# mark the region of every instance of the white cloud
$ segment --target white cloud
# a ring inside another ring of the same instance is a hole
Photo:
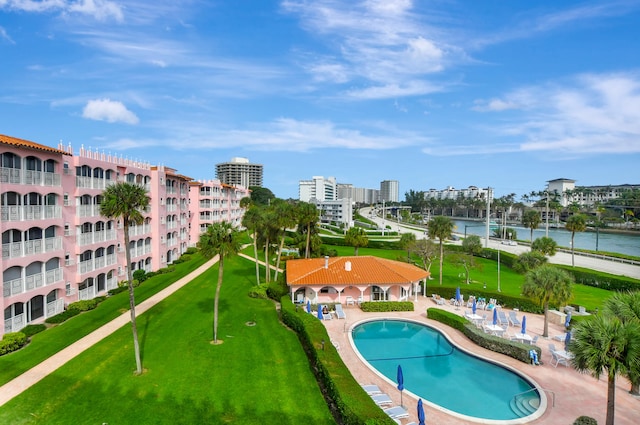
[[[11,44],[15,44],[14,40],[9,36],[5,29],[5,28],[0,26],[0,39],[4,39],[5,40]]]
[[[519,107],[518,104],[512,101],[507,101],[500,99],[492,99],[488,101],[480,100],[475,100],[475,106],[471,108],[476,111],[482,112],[491,111],[502,111],[512,109],[516,109]]]
[[[112,123],[117,122],[123,122],[129,124],[136,124],[140,121],[133,112],[129,111],[123,103],[116,101],[112,101],[109,99],[98,99],[96,100],[90,100],[84,108],[82,116],[85,118],[94,120],[105,121]]]
[[[35,13],[54,12],[59,12],[63,14],[78,14],[91,16],[97,20],[102,21],[106,21],[111,18],[118,22],[123,21],[123,14],[122,10],[118,4],[112,1],[106,0],[78,0],[74,1],[62,0],[44,0],[40,1],[32,0],[0,0],[0,9],[4,9]]]

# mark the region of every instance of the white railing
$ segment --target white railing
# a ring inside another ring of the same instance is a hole
[[[61,249],[62,245],[62,237],[51,237],[53,238],[38,239],[20,242],[15,242],[2,245],[2,258],[15,258],[30,255],[39,254]]]
[[[25,314],[23,313],[9,319],[5,319],[4,324],[4,333],[16,332],[22,329],[26,326]]]
[[[26,292],[43,286],[52,284],[62,280],[62,271],[61,267],[56,269],[47,271],[46,273],[38,273],[21,278],[11,280],[3,283],[3,296],[8,297]]]
[[[100,216],[100,205],[80,205],[78,206],[77,207],[77,215],[80,217],[89,217]]]
[[[80,274],[82,274],[90,272],[94,270],[95,269],[94,262],[93,260],[88,260],[86,261],[82,261],[78,263],[78,270]]]
[[[61,182],[61,178],[60,174],[47,172],[0,167],[0,183],[7,183],[31,185],[54,186],[60,186]]]
[[[76,176],[76,187],[80,188],[95,189],[104,189],[109,186],[117,182],[114,180],[110,180],[102,178],[85,177],[81,176]]]
[[[60,206],[50,205],[30,205],[28,206],[2,206],[0,215],[2,221],[16,221],[35,220],[61,218],[62,216],[62,210]]]
[[[170,204],[169,206],[168,204],[166,210],[169,212],[173,212],[177,210],[177,204]]]
[[[21,184],[21,170],[19,169],[12,168],[0,167],[0,183],[6,183]]]
[[[58,299],[46,304],[46,317],[50,317],[60,313],[64,310],[64,303],[63,299]]]
[[[151,227],[148,223],[147,225],[137,226],[131,226],[129,229],[129,236],[135,236],[150,233],[151,229]]]
[[[96,243],[114,240],[116,239],[116,232],[113,228],[108,230],[100,231],[95,232],[81,233],[78,239],[78,244],[81,246]]]

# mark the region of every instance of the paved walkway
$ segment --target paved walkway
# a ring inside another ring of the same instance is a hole
[[[555,368],[551,364],[551,358],[548,348],[548,343],[554,343],[557,348],[561,349],[564,343],[553,339],[553,335],[561,335],[564,331],[563,326],[550,324],[549,333],[552,339],[545,339],[540,336],[537,345],[542,348],[542,360],[544,364],[540,366],[533,366],[477,346],[460,332],[432,320],[426,319],[426,309],[432,307],[442,308],[462,316],[467,308],[456,309],[452,305],[438,306],[429,298],[418,296],[414,312],[374,313],[364,313],[356,306],[345,307],[346,320],[333,319],[323,322],[332,340],[339,344],[339,354],[357,381],[363,384],[376,384],[394,400],[395,405],[400,405],[400,395],[395,383],[371,369],[359,358],[349,341],[348,336],[349,329],[358,321],[376,318],[406,318],[428,324],[441,330],[458,345],[477,355],[498,361],[522,372],[547,391],[549,406],[542,417],[529,424],[571,424],[578,416],[585,415],[595,418],[601,425],[605,423],[607,389],[606,376],[598,380],[587,374],[581,374],[572,368],[561,365]],[[616,386],[615,421],[616,425],[637,425],[640,417],[640,399],[631,396],[628,392],[630,385],[626,379],[618,377]],[[459,417],[452,416],[433,404],[425,403],[427,422],[432,424],[463,425],[475,423]],[[543,327],[543,316],[527,313],[527,332],[531,335],[542,335]],[[413,421],[417,422],[416,406],[417,398],[404,390],[403,403],[410,413],[412,417],[404,420],[403,424]],[[508,333],[513,334],[519,332],[518,328],[512,326]],[[552,407],[552,397],[555,393],[555,407]],[[519,312],[517,317],[521,318],[523,313]],[[408,378],[405,374],[405,386]]]
[[[125,313],[57,353],[11,381],[0,387],[0,407],[48,375],[52,373],[84,351],[122,327],[130,323],[130,313],[128,309]],[[183,278],[136,306],[136,318],[151,308],[183,287],[215,264],[219,260],[216,256]]]

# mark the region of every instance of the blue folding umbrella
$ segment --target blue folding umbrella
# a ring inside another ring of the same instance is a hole
[[[402,398],[403,391],[404,387],[403,382],[404,384],[403,373],[401,365],[398,365],[397,370],[397,387],[401,394],[401,406],[403,405]]]
[[[569,312],[566,317],[565,323],[565,327],[568,328],[570,326],[570,322],[572,318],[571,312]]]
[[[321,321],[323,317],[322,312],[322,307],[319,303],[318,305],[317,316]]]
[[[472,312],[475,316],[477,308],[475,297],[472,305]]]
[[[493,325],[497,325],[498,321],[497,308],[494,307],[493,310]]]
[[[311,304],[309,299],[307,302],[307,313],[311,313]]]
[[[460,288],[461,287],[457,287],[456,289],[456,293],[455,298],[458,303],[459,303],[461,299]]]
[[[572,337],[571,332],[567,332],[565,338],[564,344],[565,348],[565,351],[568,351],[568,348]]]
[[[419,422],[419,425],[425,425],[425,413],[424,411],[422,399],[419,399],[417,406],[417,414]]]
[[[522,321],[522,325],[521,332],[523,335],[526,334],[526,316],[523,316]]]

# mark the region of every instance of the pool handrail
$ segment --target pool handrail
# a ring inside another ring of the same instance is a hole
[[[551,390],[543,388],[532,388],[528,390],[517,394],[513,396],[513,399],[516,399],[517,397],[533,391],[538,391],[539,389],[546,392],[551,393],[552,397],[552,407],[555,407],[555,392]]]

